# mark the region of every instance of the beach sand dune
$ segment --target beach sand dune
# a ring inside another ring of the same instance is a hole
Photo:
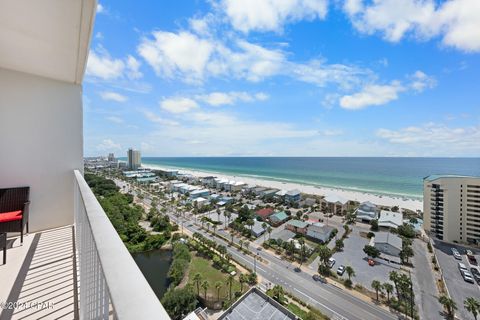
[[[198,177],[214,175],[219,178],[244,182],[250,185],[255,185],[283,190],[287,190],[298,189],[303,193],[322,196],[326,196],[333,195],[340,196],[346,199],[362,202],[369,201],[377,205],[390,206],[396,206],[414,211],[419,210],[423,210],[423,202],[419,200],[383,195],[379,195],[363,192],[347,190],[339,188],[332,188],[308,185],[291,182],[284,182],[257,178],[251,177],[228,175],[221,173],[204,172],[196,170],[179,169],[180,172]],[[145,165],[145,167],[152,169],[162,169],[162,167],[153,165]]]

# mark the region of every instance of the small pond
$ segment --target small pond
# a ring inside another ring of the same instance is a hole
[[[170,250],[159,249],[150,251],[137,253],[132,254],[133,258],[142,272],[146,279],[157,296],[159,301],[167,290],[170,283],[167,277],[168,272],[172,259],[172,251]]]

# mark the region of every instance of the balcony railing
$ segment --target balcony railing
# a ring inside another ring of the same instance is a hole
[[[79,171],[75,169],[75,223],[79,281],[79,310],[81,319],[170,319],[166,312],[126,248],[96,198]]]

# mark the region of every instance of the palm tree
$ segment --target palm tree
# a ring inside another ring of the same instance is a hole
[[[267,228],[267,231],[269,235],[269,240],[271,236],[271,233],[273,230],[269,225]]]
[[[209,287],[209,284],[207,280],[204,280],[202,284],[201,285],[201,286],[204,291],[204,299],[207,300],[207,291]]]
[[[243,240],[239,239],[241,240],[239,240],[240,250],[242,250],[243,244]]]
[[[472,297],[468,297],[464,302],[464,308],[468,311],[473,315],[475,320],[477,320],[478,313],[480,312],[480,302],[474,298]]]
[[[351,277],[354,277],[356,275],[354,270],[353,267],[350,266],[346,266],[345,271],[347,274],[349,280],[351,280]]]
[[[244,274],[240,274],[239,279],[239,280],[241,287],[241,292],[243,292],[243,284],[247,282],[248,280],[246,275]]]
[[[221,289],[223,285],[221,281],[217,281],[215,284],[215,288],[217,289],[217,301],[219,301],[220,289]]]
[[[391,271],[389,274],[389,280],[393,282],[395,286],[396,296],[397,294],[397,299],[400,300],[399,292],[398,287],[399,274],[395,271]]]
[[[390,299],[390,295],[393,291],[393,285],[387,282],[386,281],[383,285],[383,287],[385,290],[387,294],[387,301],[388,303]]]
[[[321,264],[320,266],[324,267],[324,270],[326,270],[328,261],[331,257],[332,255],[332,251],[325,245],[320,245],[317,250],[318,250],[320,260]],[[318,272],[321,273],[325,273],[323,272]]]
[[[234,231],[232,229],[230,232],[231,240],[231,244],[233,244],[234,235]]]
[[[376,291],[376,300],[379,301],[379,292],[382,288],[382,284],[377,280],[373,280],[371,284],[372,288]]]
[[[230,264],[230,261],[232,257],[233,256],[229,253],[227,253],[225,254],[225,258],[228,264],[229,262]]]
[[[200,286],[200,282],[202,279],[202,277],[200,273],[196,273],[193,278],[193,279],[196,284],[197,290],[197,294],[199,295]]]
[[[449,318],[453,318],[454,316],[454,312],[457,308],[455,301],[449,297],[445,295],[443,295],[439,297],[438,300],[443,306],[446,310],[449,317]]]
[[[215,224],[212,225],[213,233],[216,234],[216,231],[217,225]]]
[[[298,243],[301,245],[301,249],[300,254],[301,255],[300,260],[300,267],[303,263],[303,262],[305,255],[305,249],[306,249],[305,245],[305,241],[303,237],[298,239]]]
[[[233,299],[232,298],[232,286],[234,278],[234,276],[230,274],[228,277],[227,282],[227,283],[229,286],[229,300]]]
[[[249,241],[245,241],[244,243],[246,250],[248,250],[250,242]]]
[[[264,221],[262,224],[262,227],[264,231],[264,242],[266,239],[266,233],[267,225]]]

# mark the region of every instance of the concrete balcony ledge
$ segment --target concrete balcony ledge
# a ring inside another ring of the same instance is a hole
[[[8,237],[7,265],[0,265],[0,319],[119,319],[170,319],[166,312],[113,227],[105,213],[79,171],[74,171],[75,224],[63,227],[30,234],[24,237],[24,242],[21,246],[18,237]]]

